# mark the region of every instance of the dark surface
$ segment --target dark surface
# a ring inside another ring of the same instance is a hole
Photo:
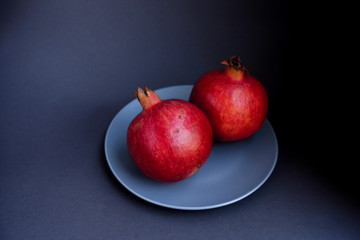
[[[0,239],[260,239],[360,239],[360,217],[356,157],[350,153],[354,145],[348,136],[354,119],[345,107],[349,105],[349,88],[339,84],[339,70],[343,67],[336,55],[345,46],[334,40],[334,33],[347,39],[335,16],[325,9],[285,0],[267,1],[112,1],[69,1],[20,0],[0,2]],[[239,55],[251,73],[263,83],[269,95],[269,119],[277,133],[279,144],[279,160],[274,172],[262,187],[244,200],[226,207],[204,211],[180,211],[158,207],[135,197],[119,184],[112,175],[106,163],[103,146],[106,129],[117,112],[134,98],[131,89],[146,85],[153,89],[174,85],[193,84],[205,71],[222,67],[219,63],[233,55]],[[325,14],[319,19],[318,10]]]

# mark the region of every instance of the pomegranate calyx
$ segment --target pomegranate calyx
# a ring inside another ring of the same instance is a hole
[[[248,72],[247,68],[245,67],[240,59],[240,57],[234,56],[233,56],[227,60],[222,61],[221,64],[223,64],[230,68],[232,68],[238,71],[241,71]]]
[[[137,90],[133,90],[134,93],[144,110],[160,102],[161,102],[161,100],[154,91],[151,90],[146,87],[145,85],[144,90],[139,87],[138,86]]]
[[[239,81],[241,81],[248,72],[247,68],[243,65],[240,59],[240,57],[234,56],[229,59],[223,61],[220,63],[226,65],[224,70],[225,74],[229,76],[232,80]]]

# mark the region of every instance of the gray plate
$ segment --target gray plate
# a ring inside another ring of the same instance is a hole
[[[198,210],[215,208],[231,204],[244,198],[254,192],[268,179],[276,164],[278,153],[278,146],[275,134],[267,118],[259,130],[251,137],[245,140],[227,143],[214,142],[209,158],[200,170],[191,177],[177,183],[164,183],[153,181],[142,174],[133,163],[127,151],[126,140],[127,128],[132,120],[142,109],[136,98],[125,106],[113,119],[107,131],[105,139],[105,152],[108,164],[114,175],[124,187],[137,196],[151,203],[165,207],[186,210]],[[175,98],[188,100],[193,85],[183,85],[164,88],[154,91],[163,99]]]

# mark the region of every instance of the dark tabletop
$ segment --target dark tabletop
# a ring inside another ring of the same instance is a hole
[[[314,21],[318,9],[308,8],[307,4],[284,0],[224,1],[203,1],[85,0],[22,0],[0,2],[0,240],[31,239],[360,239],[360,208],[358,195],[357,158],[349,154],[348,138],[343,135],[349,133],[346,111],[341,107],[337,93],[338,86],[331,84],[322,85],[330,75],[327,63],[336,64],[329,60],[333,56],[323,44],[333,32],[334,22],[321,19]],[[134,98],[132,89],[146,85],[153,89],[175,85],[192,84],[205,72],[222,67],[219,62],[233,55],[239,55],[250,72],[264,84],[269,96],[268,118],[277,134],[279,145],[279,157],[274,171],[264,185],[248,197],[231,205],[210,210],[194,211],[174,210],[154,205],[138,198],[126,190],[115,178],[107,165],[103,147],[106,130],[116,113]],[[345,142],[348,149],[339,148]]]

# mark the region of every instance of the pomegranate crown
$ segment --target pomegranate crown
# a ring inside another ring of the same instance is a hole
[[[222,61],[221,64],[223,64],[238,71],[241,71],[248,72],[247,68],[245,67],[240,59],[241,58],[237,56],[233,56],[227,60]]]
[[[144,110],[160,102],[161,102],[161,100],[154,91],[153,91],[146,86],[145,85],[144,90],[139,87],[138,86],[137,90],[133,90],[134,93]]]
[[[140,96],[145,95],[147,97],[148,97],[148,93],[149,89],[151,92],[151,89],[150,89],[146,86],[145,85],[144,90],[139,87],[138,86],[137,90],[133,90],[133,92],[138,99],[139,99],[139,94]]]

